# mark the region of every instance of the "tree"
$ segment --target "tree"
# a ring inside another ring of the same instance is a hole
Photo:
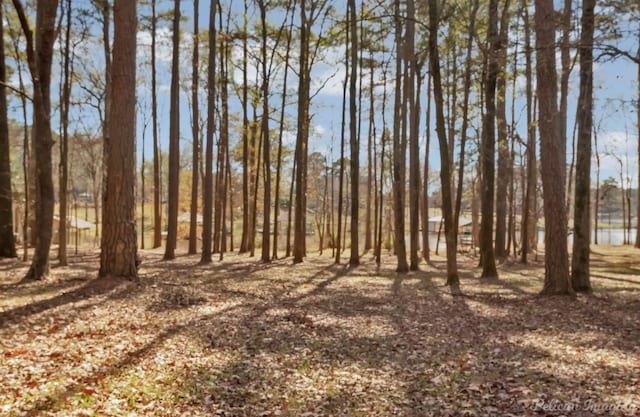
[[[529,251],[535,248],[537,240],[536,232],[537,216],[537,172],[536,141],[535,133],[536,129],[534,121],[534,108],[532,78],[532,61],[533,49],[531,46],[531,38],[530,21],[528,11],[528,0],[522,0],[524,30],[525,42],[525,68],[526,90],[527,126],[527,138],[526,153],[527,157],[526,168],[526,190],[523,204],[522,215],[521,237],[522,243],[521,259],[522,263],[526,264]]]
[[[636,110],[637,122],[637,130],[638,142],[637,146],[638,152],[638,166],[640,167],[640,32],[638,36],[637,64],[637,104]],[[636,200],[637,207],[636,218],[636,235],[635,248],[640,249],[640,168],[638,170],[638,179],[637,177],[638,190]]]
[[[193,142],[192,153],[192,184],[191,195],[190,218],[189,243],[188,254],[194,254],[197,252],[196,243],[197,245],[197,225],[198,203],[198,182],[199,176],[197,170],[199,163],[200,142],[199,125],[198,83],[199,75],[199,36],[198,32],[199,16],[199,0],[193,0],[193,11],[194,15],[192,68],[192,83],[191,87],[192,95],[192,111],[193,115],[192,138]]]
[[[350,58],[348,46],[351,34],[349,29],[350,13],[346,15],[345,37],[345,55],[344,59],[345,71],[345,76],[342,87],[341,118],[340,147],[339,173],[338,184],[338,207],[337,230],[336,240],[335,263],[339,265],[342,248],[342,222],[344,199],[343,197],[345,169],[345,137],[346,115],[346,107],[347,89],[350,66]]]
[[[13,231],[12,200],[11,174],[8,121],[7,104],[7,97],[5,84],[7,79],[5,61],[3,24],[4,20],[2,7],[0,7],[0,258],[11,258],[17,256]]]
[[[242,110],[242,189],[242,232],[239,253],[246,253],[249,249],[249,241],[254,238],[249,233],[253,229],[250,225],[250,196],[249,173],[249,140],[248,131],[249,127],[248,112],[248,18],[248,5],[247,0],[243,0],[244,7],[242,44],[243,48],[242,61],[242,77],[243,77],[241,102]],[[283,98],[286,94],[286,82],[285,87]],[[282,111],[284,113],[284,105]]]
[[[29,235],[28,230],[30,219],[30,195],[31,172],[30,167],[31,156],[30,153],[30,130],[28,125],[27,106],[27,94],[20,94],[20,104],[22,116],[23,127],[22,131],[23,135],[23,152],[22,159],[24,184],[23,188],[24,196],[24,209],[22,226],[23,250],[22,261],[26,262],[28,259]],[[20,91],[25,91],[25,81],[23,75],[23,61],[19,58],[21,55],[19,45],[20,41],[19,36],[19,31],[14,29],[15,28],[8,24],[8,31],[11,39],[13,56],[16,58],[17,73]],[[10,155],[7,151],[6,155]]]
[[[453,294],[459,294],[459,278],[457,268],[457,231],[455,227],[451,185],[452,170],[450,164],[449,144],[447,140],[446,130],[444,117],[442,84],[441,79],[438,40],[438,0],[429,0],[429,25],[431,29],[429,33],[429,62],[432,81],[436,120],[436,130],[439,142],[441,167],[440,174],[442,198],[442,204],[445,228],[447,259],[447,282]]]
[[[583,5],[581,24],[582,28],[579,51],[580,57],[580,90],[578,102],[578,132],[575,191],[573,252],[571,277],[573,289],[578,292],[591,292],[589,265],[591,229],[590,191],[591,185],[590,177],[591,171],[591,135],[593,124],[592,116],[593,94],[593,52],[594,16],[595,0],[584,0]]]
[[[177,242],[177,220],[178,214],[179,192],[180,158],[180,149],[179,88],[179,39],[180,7],[180,0],[175,0],[174,4],[173,25],[173,35],[172,64],[170,94],[169,161],[168,196],[168,230],[164,258],[166,260],[170,260],[175,258],[175,250]]]
[[[293,254],[295,263],[301,263],[306,253],[306,219],[307,161],[310,118],[309,112],[311,97],[310,91],[311,79],[311,70],[316,56],[318,43],[322,37],[312,33],[312,29],[317,24],[322,31],[323,22],[318,22],[318,18],[322,16],[326,19],[329,10],[327,6],[328,0],[301,0],[300,5],[300,40],[298,82],[298,107],[296,125],[297,129],[296,140],[296,152],[295,156],[297,164],[295,172],[295,193],[294,242]],[[317,40],[312,51],[311,45],[311,39]]]
[[[217,34],[215,22],[216,13],[215,0],[211,0],[209,19],[209,63],[207,77],[207,125],[205,159],[205,175],[203,187],[203,220],[202,239],[203,245],[200,263],[205,264],[210,263],[212,259],[212,235],[213,193],[213,146],[215,125],[216,99],[215,73],[216,69],[216,50]]]
[[[359,265],[359,239],[358,235],[359,221],[359,140],[356,129],[357,125],[356,114],[357,110],[356,103],[356,90],[358,59],[358,44],[357,23],[356,18],[357,14],[355,0],[348,0],[348,12],[350,16],[349,22],[351,35],[351,68],[349,86],[350,142],[351,159],[350,164],[351,186],[351,239],[350,256],[349,265],[354,266]]]
[[[271,258],[270,253],[270,241],[271,227],[270,229],[271,187],[270,138],[269,133],[269,78],[267,49],[268,45],[267,30],[266,5],[264,0],[257,0],[258,5],[260,12],[262,47],[262,89],[263,111],[261,123],[261,131],[263,146],[264,182],[263,205],[263,225],[261,258],[263,262],[270,262]]]
[[[110,40],[110,15],[111,9],[109,0],[95,0],[94,5],[100,12],[102,19],[102,32],[103,50],[105,62],[104,77],[104,116],[102,125],[103,143],[102,165],[103,169],[102,174],[103,178],[106,178],[107,160],[108,158],[110,135],[109,127],[111,122],[112,66],[112,52]],[[106,190],[103,188],[102,193],[102,218],[105,219],[105,206]],[[103,181],[103,187],[106,185],[106,181]]]
[[[402,85],[402,62],[400,54],[396,55],[396,74],[394,104],[393,141],[392,149],[393,153],[393,205],[395,236],[394,247],[397,259],[396,272],[407,272],[409,268],[406,255],[405,232],[405,216],[404,209],[406,168],[404,148],[401,137],[402,115],[401,97]],[[396,47],[399,52],[402,48],[402,22],[400,16],[400,0],[394,0],[395,26],[394,32]]]
[[[414,0],[407,0],[407,24],[405,46],[405,57],[409,78],[405,80],[406,94],[405,99],[409,105],[409,112],[406,117],[409,128],[409,163],[410,167],[409,176],[409,198],[410,224],[415,226],[410,229],[410,270],[419,270],[419,231],[417,226],[419,222],[419,199],[421,186],[419,152],[419,95],[414,92],[420,90],[420,86],[416,86],[419,70],[415,48],[415,4]]]
[[[133,0],[116,0],[114,6],[113,70],[111,84],[113,89],[111,99],[111,121],[108,127],[110,138],[107,165],[106,188],[99,276],[114,276],[129,279],[137,279],[137,270],[138,266],[135,206],[135,114],[136,98],[135,94],[136,66],[137,2]]]
[[[535,19],[537,62],[536,74],[539,105],[539,123],[545,226],[545,279],[542,295],[569,294],[573,292],[569,278],[567,238],[567,226],[565,204],[565,181],[566,139],[561,136],[557,101],[558,93],[555,54],[555,28],[553,0],[535,0]]]
[[[152,85],[151,89],[152,101],[152,122],[153,144],[153,165],[154,203],[154,227],[153,248],[157,248],[161,246],[162,242],[162,229],[161,200],[160,195],[161,191],[160,156],[158,129],[158,114],[157,91],[156,47],[157,39],[157,27],[156,0],[151,0],[151,7],[152,11],[151,22],[151,75]]]
[[[67,202],[68,174],[69,166],[68,162],[69,134],[68,130],[69,124],[69,113],[71,94],[73,67],[73,62],[72,58],[73,54],[70,43],[71,37],[72,15],[71,0],[67,0],[64,12],[66,12],[66,23],[64,41],[64,46],[62,49],[62,87],[60,97],[61,126],[62,134],[60,140],[59,188],[59,200],[58,261],[60,266],[67,266]]]
[[[507,211],[508,189],[510,181],[510,172],[513,165],[510,155],[507,126],[506,109],[507,52],[509,27],[509,9],[510,1],[506,0],[501,14],[499,34],[497,35],[499,43],[497,47],[495,59],[497,60],[498,71],[496,85],[497,96],[496,101],[497,143],[498,152],[495,205],[496,216],[494,254],[499,259],[503,259],[509,254],[506,247],[507,225]]]
[[[53,143],[50,118],[51,111],[50,94],[51,71],[53,54],[53,47],[55,40],[55,25],[57,8],[58,4],[57,0],[42,0],[37,3],[37,10],[34,46],[33,33],[29,25],[22,3],[18,0],[12,0],[26,38],[27,57],[33,85],[34,131],[34,150],[37,167],[36,180],[36,190],[35,227],[38,232],[36,237],[34,254],[31,265],[25,277],[28,281],[45,279],[49,272],[49,251],[52,239],[54,200],[54,191],[52,175],[52,160],[51,151]]]
[[[487,36],[488,49],[486,59],[486,66],[484,83],[485,105],[485,112],[482,125],[481,161],[482,175],[481,211],[480,246],[482,268],[481,279],[496,279],[498,275],[495,262],[495,254],[493,244],[493,238],[495,185],[495,133],[496,105],[495,100],[497,79],[499,71],[500,37],[498,31],[498,0],[490,0],[489,7],[489,26]]]
[[[283,153],[284,118],[286,109],[287,85],[289,70],[289,64],[291,49],[292,33],[291,28],[293,27],[295,12],[295,0],[288,3],[288,14],[290,8],[291,20],[286,36],[286,41],[284,61],[284,72],[282,88],[282,97],[280,113],[277,157],[276,168],[275,190],[274,197],[274,220],[273,259],[278,259],[278,233],[280,205],[280,189]],[[244,183],[245,185],[244,174],[245,170],[243,170],[243,197],[244,195]],[[291,208],[291,199],[288,205]],[[243,134],[247,130],[243,128]]]

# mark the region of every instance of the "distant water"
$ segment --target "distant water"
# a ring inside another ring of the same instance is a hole
[[[598,244],[607,245],[624,245],[624,230],[621,228],[598,229]],[[437,233],[431,233],[430,235],[429,242],[431,250],[435,250],[438,238]],[[632,246],[635,242],[636,234],[635,226],[630,232],[628,240]],[[543,244],[544,241],[544,229],[538,229],[538,241]],[[439,249],[445,249],[445,237],[443,232],[440,238]],[[568,245],[573,245],[573,234],[571,233],[568,237]],[[595,230],[592,230],[592,245],[594,241],[593,237],[595,234]],[[459,247],[460,243],[460,236],[459,239]]]

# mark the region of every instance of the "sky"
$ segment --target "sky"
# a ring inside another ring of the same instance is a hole
[[[637,65],[623,59],[608,62],[597,62],[594,67],[594,122],[598,139],[598,149],[601,153],[601,180],[611,176],[620,181],[620,160],[623,164],[623,177],[629,176],[630,185],[637,188],[638,152],[635,99],[637,101]],[[338,159],[341,129],[342,85],[346,72],[344,66],[344,47],[328,48],[320,61],[314,67],[312,92],[318,92],[311,103],[312,135],[310,139],[310,151],[322,152],[331,160]],[[140,80],[138,91],[138,143],[144,138],[146,159],[151,158],[150,97],[150,68],[148,64],[150,55],[150,32],[141,29],[138,34],[138,76]],[[171,54],[171,30],[169,24],[160,25],[158,36],[158,90],[160,122],[159,129],[162,147],[168,149],[168,125]],[[187,88],[191,70],[191,33],[193,26],[193,1],[181,1],[181,9],[184,17],[181,29],[185,32],[182,37],[181,71]],[[181,89],[181,143],[184,150],[191,148],[190,92]],[[79,44],[78,55],[98,72],[103,62],[99,45],[85,43]],[[570,80],[568,134],[570,147],[578,90],[578,69],[576,65]],[[523,79],[521,75],[516,84],[516,114],[518,131],[525,138],[526,122],[523,111]],[[92,108],[76,109],[75,121],[79,130],[91,124],[97,125],[97,114]],[[287,113],[293,118],[296,112],[295,97],[296,75],[289,71],[289,80]],[[367,120],[369,111],[368,98],[365,93],[363,107],[361,158],[364,163],[368,125]],[[284,72],[280,68],[270,81],[275,93],[271,104],[279,108],[281,84]],[[200,29],[208,25],[209,1],[200,0]],[[439,168],[437,141],[433,135],[430,164],[435,171]],[[378,136],[382,130],[380,106],[382,87],[378,87],[376,118]],[[387,104],[387,122],[391,128],[393,93],[389,84]],[[286,145],[294,147],[295,130],[286,130],[284,139]],[[239,17],[243,11],[242,1],[234,0],[232,4],[232,14]],[[231,112],[239,112],[238,98],[232,91]],[[173,1],[159,0],[159,11],[172,8]],[[205,83],[201,82],[201,111],[205,111]],[[241,48],[237,44],[232,52],[234,59],[240,60]],[[374,71],[375,80],[382,85],[382,70]],[[251,8],[248,18],[251,22],[257,18],[255,8]],[[241,81],[241,72],[236,69],[233,75],[237,83]],[[426,87],[421,90],[423,110],[426,102]],[[253,67],[248,75],[249,81],[257,79]],[[87,4],[88,0],[73,0],[78,5]],[[238,140],[238,134],[232,131],[232,141]],[[424,147],[424,116],[421,136]],[[58,71],[54,68],[54,91]],[[622,45],[634,51],[630,42]],[[17,85],[15,75],[10,83]],[[141,7],[138,13],[147,13]],[[509,102],[511,93],[510,89],[507,93]]]

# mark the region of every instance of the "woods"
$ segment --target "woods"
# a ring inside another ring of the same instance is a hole
[[[538,415],[556,405],[587,415],[636,415],[640,407],[637,390],[638,354],[640,214],[640,7],[633,0],[459,0],[455,1],[213,0],[13,0],[0,5],[0,371],[7,389],[0,390],[0,415],[165,415]]]
[[[468,1],[454,5],[395,1],[370,7],[352,1],[338,9],[330,1],[268,2],[244,3],[242,8],[223,2],[161,2],[148,0],[132,12],[144,22],[141,33],[150,40],[133,64],[144,76],[129,86],[138,97],[132,111],[133,126],[127,130],[133,145],[117,159],[131,159],[132,167],[124,170],[135,203],[141,206],[140,237],[144,248],[146,236],[145,207],[152,213],[150,247],[164,247],[166,260],[174,259],[186,238],[190,255],[202,251],[202,263],[234,249],[234,236],[240,235],[239,251],[253,256],[257,245],[263,262],[292,254],[295,264],[307,258],[310,240],[320,240],[320,249],[329,246],[336,261],[349,249],[349,264],[355,268],[367,253],[384,245],[396,256],[398,272],[420,269],[420,256],[429,260],[429,231],[443,233],[451,285],[457,285],[456,266],[464,227],[459,218],[469,216],[481,227],[469,237],[472,248],[478,245],[481,278],[498,279],[497,265],[514,256],[524,263],[538,251],[538,229],[543,227],[547,283],[543,293],[588,292],[588,251],[598,238],[599,209],[591,210],[601,180],[592,173],[593,112],[602,111],[593,88],[592,63],[637,62],[632,33],[636,9],[631,2],[619,1],[599,7],[567,1],[559,11],[550,2]],[[4,74],[2,96],[9,100],[7,134],[3,134],[3,257],[15,256],[15,240],[35,245],[29,279],[46,277],[54,234],[60,266],[66,263],[71,205],[68,201],[69,170],[76,162],[68,143],[85,130],[101,136],[104,167],[94,173],[93,202],[96,237],[106,235],[109,157],[119,146],[111,141],[111,122],[119,128],[127,124],[111,118],[121,107],[113,102],[115,39],[110,39],[110,20],[116,6],[105,0],[74,12],[72,2],[40,2],[34,11],[17,1],[3,9],[7,26],[19,25],[26,47],[22,56],[15,51],[5,65],[11,75],[25,62],[33,76],[33,95]],[[627,144],[625,156],[609,150],[606,157],[618,163],[622,228],[629,243],[638,193],[632,172],[638,165]],[[33,107],[33,157],[15,158],[28,149],[10,136],[19,130],[16,109]],[[102,72],[82,73],[87,66],[76,50],[91,41],[103,50]],[[139,136],[149,114],[153,145],[148,160]],[[574,66],[579,66],[579,94],[574,103],[568,82]],[[10,183],[18,164],[23,163],[23,196]],[[78,122],[88,106],[98,109],[100,123]],[[19,233],[11,206],[23,205],[24,230]],[[311,167],[310,154],[319,150],[324,157],[323,167]],[[199,29],[200,8],[209,8],[207,29]],[[51,85],[52,65],[59,62],[60,79],[60,85]],[[342,105],[328,91],[342,83]],[[330,119],[321,108],[334,105],[341,115]],[[59,59],[50,49],[58,36],[63,46]],[[569,140],[571,110],[575,109],[575,139]],[[181,36],[181,21],[187,21],[193,36]],[[182,129],[185,99],[191,129]],[[85,12],[99,12],[94,24],[83,18]],[[51,109],[51,89],[59,93],[60,101]],[[607,20],[612,10],[630,19]],[[429,150],[432,131],[438,138],[437,149]],[[153,201],[147,201],[144,184],[151,184]],[[431,172],[439,172],[440,186],[432,185]],[[191,131],[191,145],[185,146],[182,132]],[[59,119],[60,131],[52,131],[51,118]],[[387,213],[393,216],[385,231],[381,226]],[[475,173],[479,174],[480,193],[474,193]],[[465,18],[468,25],[454,25],[455,16]],[[568,232],[574,236],[570,262]],[[90,91],[82,76],[96,81]],[[54,206],[58,211],[56,232],[53,228]],[[339,64],[330,73],[332,53]],[[555,68],[555,53],[561,54],[560,68]],[[118,198],[119,210],[132,210]],[[169,82],[169,96],[158,89]],[[150,90],[139,90],[147,81],[150,74]],[[442,227],[430,222],[440,214]],[[66,30],[54,30],[56,18]],[[333,142],[340,125],[340,144]],[[206,103],[206,112],[200,113],[200,100]],[[149,105],[149,113],[134,110]],[[74,200],[79,187],[72,182]],[[37,17],[33,29],[29,13]],[[60,167],[54,173],[52,157]],[[168,129],[168,143],[161,129]]]

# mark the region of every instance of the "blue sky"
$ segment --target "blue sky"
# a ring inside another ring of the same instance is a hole
[[[599,150],[603,153],[601,180],[610,176],[619,179],[620,164],[616,158],[605,154],[615,155],[628,166],[632,186],[637,187],[637,145],[636,108],[632,101],[637,100],[637,65],[623,59],[610,62],[600,62],[595,65],[594,85],[595,107],[594,121],[598,129]],[[313,74],[314,90],[324,85],[312,102],[312,136],[310,140],[311,151],[318,151],[329,154],[333,137],[333,159],[337,158],[339,150],[342,96],[342,84],[345,74],[343,59],[345,49],[337,47],[328,49],[322,60],[315,65]],[[167,148],[168,127],[170,67],[171,55],[171,30],[169,23],[159,26],[158,58],[160,133],[163,148]],[[149,65],[144,63],[149,58],[150,33],[140,30],[138,51],[140,87],[138,88],[139,110],[138,143],[142,139],[145,114],[150,117]],[[190,59],[193,4],[191,0],[183,1],[181,7],[185,20],[182,24],[184,49],[181,58],[181,71],[187,85],[190,77]],[[188,149],[191,145],[191,133],[188,97],[189,93],[181,89],[181,133],[183,148]],[[570,85],[568,132],[570,144],[578,92],[577,66],[573,72]],[[76,109],[76,127],[81,130],[91,124],[97,125],[97,114],[92,108]],[[101,67],[102,59],[99,45],[85,44],[85,51],[79,51],[81,59],[90,56],[89,65],[94,65],[97,72]],[[516,114],[519,130],[524,137],[525,121],[522,111],[522,81],[518,80],[517,87]],[[368,96],[364,94],[361,155],[364,159],[368,124]],[[209,1],[200,0],[200,29],[208,26]],[[437,141],[432,134],[431,165],[435,170],[439,168]],[[294,103],[297,78],[289,71],[289,102]],[[280,68],[271,82],[273,91],[280,92],[283,72]],[[232,12],[236,18],[243,12],[243,1],[233,0]],[[151,154],[151,129],[148,125],[145,134],[147,159]],[[389,88],[387,106],[387,122],[392,121],[392,92]],[[296,131],[288,130],[285,135],[285,143],[293,146]],[[231,112],[239,112],[239,103],[236,96],[231,92]],[[172,7],[173,1],[159,0],[158,10],[165,10]],[[379,136],[382,130],[380,108],[376,108],[377,131]],[[200,111],[206,111],[204,100],[206,92],[202,83]],[[296,104],[290,104],[286,112],[293,118],[296,111]],[[272,99],[272,105],[279,108],[280,96],[276,93]],[[238,60],[241,52],[240,46],[236,45],[232,55]],[[255,8],[251,8],[249,21],[257,19]],[[622,45],[633,51],[633,41],[628,41]],[[377,106],[380,106],[382,87],[378,88]],[[426,88],[422,88],[421,95],[424,110]],[[381,71],[376,71],[373,76],[381,82]],[[232,141],[238,141],[238,134],[232,130]],[[249,80],[255,80],[255,71],[250,71]],[[236,70],[235,75],[236,81],[240,81],[240,73]],[[273,20],[281,19],[282,15],[274,16]],[[424,140],[424,120],[421,134]],[[57,82],[54,75],[54,92]],[[510,89],[506,96],[513,94]],[[626,176],[626,165],[623,169]]]

